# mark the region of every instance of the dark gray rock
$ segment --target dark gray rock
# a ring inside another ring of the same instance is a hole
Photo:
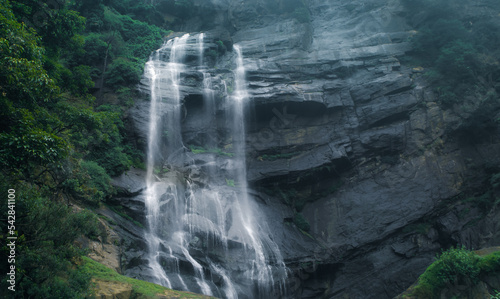
[[[399,1],[371,0],[367,1],[315,0],[308,1],[309,20],[302,23],[295,18],[284,1],[251,0],[247,1],[199,0],[194,4],[214,18],[202,17],[206,30],[207,49],[216,49],[215,41],[221,40],[226,45],[238,44],[242,50],[251,103],[247,115],[247,175],[252,187],[252,194],[262,211],[260,223],[266,223],[290,270],[287,297],[292,298],[391,298],[411,285],[429,264],[440,249],[459,244],[474,248],[498,242],[500,222],[496,211],[477,221],[481,214],[476,210],[466,213],[468,206],[449,206],[450,200],[460,194],[471,170],[470,164],[483,165],[485,161],[499,161],[499,141],[495,138],[467,149],[457,142],[456,133],[465,116],[459,112],[443,110],[421,76],[400,63],[400,59],[410,48],[411,27],[404,18],[407,13]],[[210,60],[211,68],[206,70],[212,78],[215,103],[211,117],[202,117],[207,108],[199,101],[203,93],[203,79],[195,62],[196,48],[189,49],[189,70],[182,77],[182,95],[184,107],[182,130],[185,146],[207,144],[209,136],[217,136],[213,147],[230,151],[233,136],[226,131],[228,106],[234,79],[235,53],[229,48],[227,53]],[[182,169],[195,184],[206,185],[213,178],[206,174],[216,163],[221,186],[235,166],[230,157],[213,153],[189,153]],[[139,101],[130,113],[140,137],[146,140],[149,115],[149,101]],[[136,275],[145,270],[143,251],[130,249],[129,274]],[[126,195],[138,194],[142,186],[127,175],[114,184]],[[305,198],[305,206],[300,209],[270,190],[270,186],[286,191],[295,190],[293,201]],[[141,195],[133,199],[119,199],[134,213],[141,215]],[[292,221],[297,212],[301,212],[310,226],[309,232],[300,231]],[[203,239],[191,240],[194,255],[206,264],[200,250]],[[183,24],[182,31],[199,31],[203,25],[201,21]],[[233,237],[230,247],[235,261],[241,252],[241,244]],[[241,265],[229,259],[219,261],[237,273]],[[213,253],[212,259],[222,260],[222,254]],[[337,180],[344,182],[339,187],[331,188]]]
[[[111,184],[117,191],[120,196],[125,196],[130,197],[135,196],[142,192],[146,188],[145,175],[145,171],[140,169],[134,168],[133,168],[117,177],[112,179]]]

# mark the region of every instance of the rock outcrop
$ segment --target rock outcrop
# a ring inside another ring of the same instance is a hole
[[[399,1],[328,1],[312,0],[304,7],[299,0],[295,10],[284,5],[284,1],[212,1],[197,1],[200,10],[215,17],[200,16],[201,22],[188,22],[180,29],[190,32],[204,30],[210,43],[206,48],[216,50],[216,41],[222,41],[229,51],[211,58],[213,69],[209,70],[214,78],[224,78],[230,83],[234,57],[231,46],[237,44],[241,47],[247,72],[248,87],[252,100],[247,120],[247,169],[249,183],[265,214],[291,273],[287,286],[289,298],[391,298],[404,290],[424,271],[440,248],[458,244],[473,248],[495,245],[500,241],[498,212],[492,211],[485,216],[478,208],[456,200],[471,180],[480,181],[485,179],[484,163],[499,163],[500,139],[493,133],[473,144],[464,143],[460,125],[466,116],[461,112],[440,107],[419,70],[401,64],[401,58],[412,48],[408,40],[415,33],[406,21],[408,14]],[[203,86],[200,76],[193,75],[183,78],[184,115],[183,126],[184,141],[191,142],[203,137],[208,129],[197,123],[198,102]],[[142,202],[130,194],[140,194],[141,184],[127,182],[132,173],[115,182],[122,187],[128,214],[143,224]],[[145,137],[148,103],[141,100],[131,112],[140,136]],[[124,273],[140,274],[140,256],[137,264],[129,263]],[[222,98],[225,91],[221,80],[212,82],[218,97]],[[299,218],[307,222],[308,234],[299,228]],[[203,155],[193,155],[200,165],[204,164]],[[228,142],[217,145],[222,149]]]
[[[132,298],[132,286],[126,283],[115,281],[106,281],[93,279],[92,283],[94,284],[95,298],[104,299],[127,299]]]

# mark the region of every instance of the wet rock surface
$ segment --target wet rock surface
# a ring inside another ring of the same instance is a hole
[[[291,272],[287,286],[289,298],[392,298],[412,284],[431,262],[440,248],[461,244],[474,249],[500,242],[498,213],[484,216],[476,209],[454,202],[469,177],[483,174],[471,166],[500,161],[498,136],[472,146],[461,144],[456,136],[461,114],[440,108],[424,80],[399,61],[411,47],[408,41],[412,29],[405,21],[406,14],[399,1],[309,1],[310,20],[301,23],[278,1],[233,1],[212,0],[196,2],[215,15],[206,33],[211,49],[217,40],[241,46],[247,71],[248,88],[252,99],[247,116],[247,175],[257,201]],[[198,117],[203,78],[194,75],[184,77],[184,116],[182,124],[184,140],[193,144],[209,135],[208,131],[222,127],[217,123],[225,111],[221,99],[231,90],[223,82],[231,83],[234,66],[234,53],[229,51],[212,60],[214,68],[210,70],[216,102],[212,127]],[[144,215],[141,199],[143,188],[132,172],[114,181],[121,191],[118,201],[127,208],[130,216],[142,223]],[[140,101],[130,112],[141,139],[147,135],[148,101]],[[139,275],[146,264],[141,258],[141,251],[128,248],[125,274]],[[190,165],[206,166],[216,155],[221,168],[227,167],[227,157],[213,153],[191,154],[192,161],[185,161],[187,172]],[[228,141],[216,145],[223,151],[230,152],[231,141],[226,132],[217,132]],[[299,212],[309,224],[309,232],[300,229],[296,219]],[[184,25],[183,31],[199,31],[200,22]],[[124,231],[137,237],[140,233],[124,226]],[[206,181],[200,176],[195,182],[202,184]]]

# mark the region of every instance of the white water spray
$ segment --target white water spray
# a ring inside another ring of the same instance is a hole
[[[235,44],[236,64],[233,83],[234,91],[232,95],[222,92],[217,95],[213,89],[214,82],[225,84],[224,78],[214,74],[204,65],[205,37],[202,33],[194,37],[187,35],[167,41],[163,47],[154,53],[146,65],[145,76],[149,81],[151,99],[146,182],[146,205],[149,232],[146,237],[149,248],[148,259],[153,281],[168,287],[228,298],[238,298],[238,294],[260,298],[271,298],[282,295],[274,286],[286,278],[286,268],[278,248],[262,220],[254,218],[259,212],[258,204],[249,196],[246,178],[245,109],[250,99],[246,86],[244,61],[241,49]],[[195,152],[188,153],[183,141],[181,119],[190,113],[183,110],[183,75],[197,71],[203,78],[201,94],[203,98],[202,114],[197,121],[202,124],[204,133],[196,145],[208,152],[198,159]],[[227,132],[225,139],[232,141],[232,153],[220,157],[216,153],[221,151],[220,132]],[[218,128],[216,123],[224,123],[216,120],[217,110],[225,108],[225,128]],[[222,171],[218,162],[228,166]],[[200,172],[205,179],[200,183]]]

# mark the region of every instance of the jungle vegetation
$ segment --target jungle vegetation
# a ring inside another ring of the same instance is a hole
[[[16,238],[16,292],[7,291],[8,283],[4,278],[0,283],[0,293],[5,298],[82,298],[89,294],[90,275],[76,266],[85,252],[73,242],[82,235],[95,240],[99,235],[97,215],[91,212],[115,192],[110,183],[110,177],[119,175],[133,165],[140,168],[143,164],[142,149],[126,132],[126,111],[132,104],[145,62],[151,52],[160,46],[164,37],[169,33],[168,27],[190,15],[192,4],[190,0],[174,1],[86,0],[79,1],[0,0],[0,180],[3,194],[0,209],[0,267],[7,270],[11,264],[7,264],[9,254],[8,233]],[[15,222],[8,223],[7,193],[9,189],[15,192]]]

